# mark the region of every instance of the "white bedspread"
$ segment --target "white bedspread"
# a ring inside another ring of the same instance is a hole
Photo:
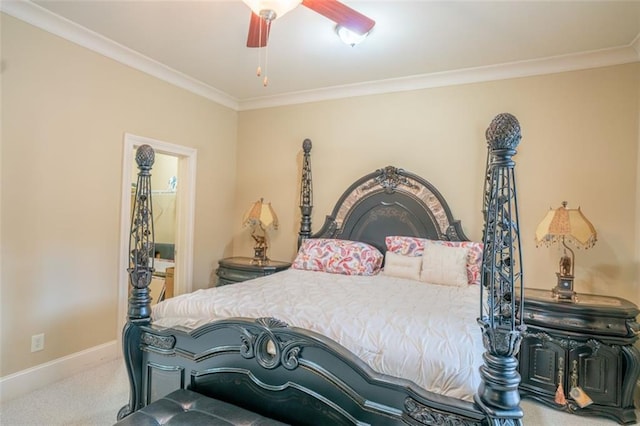
[[[275,317],[291,325],[316,331],[337,341],[370,365],[375,371],[411,380],[422,387],[433,392],[471,401],[480,383],[479,368],[482,363],[483,350],[480,327],[476,323],[479,306],[479,286],[461,288],[437,285],[379,275],[370,277],[340,275],[290,269],[277,274],[232,285],[196,291],[167,300],[153,307],[153,320],[155,325],[169,327],[178,325],[192,329],[216,319],[235,317]]]

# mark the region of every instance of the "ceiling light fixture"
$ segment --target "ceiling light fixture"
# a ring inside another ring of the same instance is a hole
[[[370,31],[363,34],[359,34],[348,29],[340,25],[336,25],[336,32],[340,39],[344,43],[353,47],[365,40],[370,33]]]
[[[250,19],[247,47],[258,49],[258,66],[255,73],[259,77],[263,76],[263,87],[268,85],[267,69],[268,61],[268,40],[272,22],[294,9],[301,4],[338,24],[336,30],[341,39],[347,44],[354,46],[363,40],[374,26],[375,21],[347,6],[338,0],[242,0],[252,11]],[[264,47],[264,68],[262,58],[263,54],[262,49]]]

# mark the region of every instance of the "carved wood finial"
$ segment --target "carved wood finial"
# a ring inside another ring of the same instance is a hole
[[[519,144],[522,137],[520,125],[516,117],[508,113],[501,113],[494,118],[487,129],[485,134],[489,147],[493,149],[515,149]]]
[[[155,161],[155,153],[152,147],[148,145],[141,145],[136,151],[136,161],[140,170],[143,171],[150,171]]]
[[[308,138],[303,141],[303,145],[302,145],[304,153],[307,154],[309,154],[312,148],[312,141]]]

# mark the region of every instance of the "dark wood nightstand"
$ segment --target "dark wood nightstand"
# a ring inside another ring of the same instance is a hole
[[[640,327],[636,320],[639,311],[636,305],[622,298],[577,293],[577,302],[558,301],[552,295],[551,290],[532,289],[526,288],[525,292],[524,321],[527,326],[519,355],[521,380],[520,391],[522,397],[529,397],[554,408],[577,414],[609,417],[623,424],[636,423],[633,395],[640,370],[640,351],[633,345],[638,338]],[[581,407],[570,395],[570,390],[578,386],[594,403]],[[556,403],[559,384],[566,403]]]
[[[219,266],[216,272],[218,279],[217,285],[220,286],[245,281],[250,279],[268,275],[288,269],[292,263],[282,261],[270,260],[265,264],[260,265],[253,263],[253,258],[245,257],[231,257],[219,260]]]

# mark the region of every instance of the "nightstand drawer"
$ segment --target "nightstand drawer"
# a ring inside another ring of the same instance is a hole
[[[526,288],[525,293],[524,320],[527,324],[588,335],[608,336],[635,339],[638,326],[635,319],[639,312],[637,307],[629,301],[615,297],[586,294],[577,294],[576,301],[558,301],[552,295],[551,291]]]
[[[579,315],[568,316],[559,312],[538,312],[525,308],[525,323],[529,325],[536,325],[548,328],[559,329],[565,331],[571,331],[583,334],[619,336],[622,337],[632,337],[633,334],[627,325],[631,320],[624,318],[617,318],[598,316],[591,316]]]
[[[249,271],[241,269],[218,268],[216,272],[217,276],[221,279],[228,281],[235,282],[239,282],[254,278],[266,275],[261,271]]]
[[[271,274],[285,270],[291,266],[291,262],[286,262],[274,260],[270,260],[266,263],[258,264],[252,258],[242,257],[232,257],[219,260],[219,268],[215,272],[218,277],[218,286],[232,284]]]

